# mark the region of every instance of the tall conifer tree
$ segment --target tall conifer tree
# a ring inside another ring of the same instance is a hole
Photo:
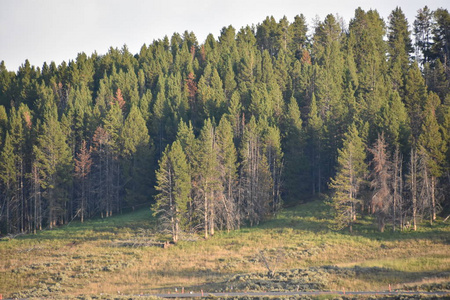
[[[425,163],[428,170],[428,174],[430,175],[431,205],[431,222],[436,221],[437,208],[436,193],[437,189],[438,179],[444,173],[442,172],[445,159],[446,147],[447,146],[442,136],[441,129],[436,118],[436,110],[440,103],[439,97],[435,93],[430,93],[427,100],[424,113],[425,113],[424,120],[422,127],[422,133],[419,138],[419,147],[426,161]]]
[[[345,135],[343,147],[338,150],[338,163],[336,176],[331,180],[330,187],[333,191],[332,202],[332,206],[335,212],[335,218],[338,229],[348,227],[351,233],[353,224],[356,219],[357,208],[360,203],[359,194],[360,188],[365,176],[367,167],[365,163],[366,154],[365,153],[365,146],[363,141],[359,135],[356,125],[352,124]]]
[[[155,197],[156,201],[152,208],[154,212],[160,219],[163,225],[171,234],[173,242],[177,243],[183,225],[186,221],[187,205],[189,201],[191,183],[189,169],[184,152],[179,142],[175,141],[171,146],[167,146],[159,163],[159,168],[156,173],[156,178],[157,182],[156,189],[158,193]]]
[[[70,181],[70,176],[72,168],[72,159],[71,152],[66,142],[66,138],[63,133],[60,125],[56,117],[56,111],[48,114],[45,119],[33,150],[37,166],[40,172],[41,184],[44,191],[43,195],[47,205],[47,218],[50,229],[58,223],[60,224],[66,221],[65,217],[66,209],[66,202],[68,201],[67,186]]]

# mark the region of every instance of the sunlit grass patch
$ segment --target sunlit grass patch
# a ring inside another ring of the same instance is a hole
[[[182,237],[180,242],[166,249],[145,243],[149,241],[163,242],[170,238],[156,233],[156,222],[148,208],[104,219],[98,218],[81,223],[73,221],[70,225],[8,240],[0,240],[0,292],[6,291],[11,295],[42,296],[50,290],[63,295],[92,295],[125,293],[130,294],[151,293],[162,289],[170,291],[177,287],[194,287],[208,290],[225,289],[222,283],[239,274],[268,274],[267,265],[261,260],[261,252],[265,256],[270,267],[277,272],[311,267],[336,266],[344,270],[341,275],[327,274],[322,281],[324,288],[333,290],[345,287],[352,290],[385,289],[389,284],[400,286],[409,282],[420,282],[425,278],[443,279],[450,263],[450,226],[440,223],[420,226],[417,232],[391,232],[379,233],[373,225],[373,218],[367,217],[358,219],[353,232],[330,230],[331,217],[327,206],[318,201],[284,209],[272,218],[254,227],[246,227],[230,232],[220,231],[206,241],[201,234]],[[357,276],[354,267],[359,267]]]

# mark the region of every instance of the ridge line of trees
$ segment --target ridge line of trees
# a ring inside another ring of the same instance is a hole
[[[361,214],[374,214],[379,230],[415,228],[425,219],[432,223],[443,209],[449,211],[450,179],[450,15],[446,9],[420,9],[411,27],[401,9],[396,7],[385,22],[375,10],[356,9],[347,29],[341,20],[330,14],[313,26],[313,34],[308,37],[308,27],[303,15],[296,16],[293,21],[268,17],[255,27],[246,26],[237,31],[232,26],[224,27],[216,40],[211,33],[201,45],[193,32],[177,33],[143,46],[138,54],[132,55],[125,45],[121,50],[112,48],[104,55],[80,53],[75,60],[57,66],[53,63],[36,68],[27,61],[14,73],[0,64],[0,234],[31,232],[64,224],[75,218],[82,220],[95,216],[108,217],[123,210],[151,204],[161,226],[176,242],[184,231],[202,231],[206,239],[218,229],[233,230],[245,224],[254,225],[274,214],[286,203],[296,203],[326,192],[334,212],[336,228],[349,228]]]

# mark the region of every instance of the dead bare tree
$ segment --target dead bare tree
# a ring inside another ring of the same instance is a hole
[[[268,251],[260,250],[257,255],[257,257],[268,271],[268,277],[273,278],[275,274],[276,270],[281,262],[284,256],[284,253],[282,249],[275,249],[275,251],[271,251],[272,253]]]
[[[391,174],[390,170],[391,168],[389,155],[387,151],[387,145],[384,138],[384,133],[381,133],[375,143],[373,148],[368,150],[373,154],[372,164],[373,168],[371,175],[372,179],[371,186],[373,190],[373,194],[371,202],[371,211],[376,215],[379,231],[384,232],[386,221],[391,207],[392,197],[389,181],[391,180]]]
[[[394,152],[392,174],[392,201],[393,199],[392,208],[392,216],[393,230],[396,231],[396,224],[399,223],[401,230],[403,227],[403,218],[404,214],[403,209],[404,204],[403,191],[403,171],[402,173],[403,158],[398,145],[397,145]]]

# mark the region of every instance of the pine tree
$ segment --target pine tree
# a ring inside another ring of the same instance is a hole
[[[301,56],[303,47],[306,47],[308,29],[306,20],[303,14],[294,16],[294,22],[291,23],[289,27],[291,37],[292,37],[291,41],[288,46],[290,50],[297,58]]]
[[[425,65],[424,70],[427,85],[429,90],[435,92],[441,99],[445,99],[446,95],[449,93],[450,87],[450,79],[449,81],[450,76],[446,74],[445,66],[440,60],[436,60],[433,67],[429,64]]]
[[[315,99],[315,95],[313,94],[310,107],[310,111],[308,117],[307,132],[309,149],[308,154],[310,158],[311,178],[311,188],[312,194],[319,193],[319,195],[322,191],[323,185],[323,177],[322,173],[323,165],[323,145],[324,133],[326,129],[321,118],[320,118]]]
[[[433,59],[439,59],[444,65],[445,70],[448,77],[450,70],[450,14],[447,9],[442,8],[438,8],[434,13],[435,23],[432,30],[433,36],[433,43],[431,47],[431,51]]]
[[[0,105],[0,149],[2,148],[6,133],[7,129],[8,118],[5,107],[2,105]]]
[[[275,20],[273,16],[267,18],[257,27],[256,36],[257,44],[261,50],[268,50],[271,55],[275,55],[280,48],[280,37],[282,33],[281,29]]]
[[[345,135],[343,147],[338,150],[338,163],[336,176],[331,180],[330,187],[333,191],[332,202],[331,204],[334,209],[337,228],[341,229],[347,227],[352,232],[353,223],[356,218],[356,212],[358,204],[362,201],[358,200],[359,190],[364,179],[367,167],[365,163],[365,148],[363,140],[361,138],[355,125],[353,124]]]
[[[195,227],[196,209],[193,200],[196,194],[196,188],[198,185],[198,177],[196,176],[197,164],[199,149],[198,141],[195,137],[193,127],[191,122],[187,124],[181,121],[178,127],[177,137],[176,139],[180,144],[186,156],[186,159],[188,166],[192,184],[191,183],[191,188],[188,206],[188,220],[187,225],[191,230],[194,225]]]
[[[409,26],[406,18],[401,8],[398,7],[393,10],[389,17],[388,38],[388,47],[390,70],[391,80],[395,89],[399,91],[400,95],[403,95],[404,79],[407,73],[409,66],[409,55],[413,50],[410,35],[411,33],[408,28]]]
[[[410,120],[410,124],[413,144],[417,143],[417,141],[421,132],[421,128],[423,120],[423,111],[427,99],[427,95],[426,86],[417,64],[413,64],[409,71],[407,75],[405,89],[405,104]]]
[[[432,11],[426,6],[423,8],[418,10],[418,13],[414,22],[415,47],[416,59],[423,65],[430,61],[431,50],[432,40],[433,16]]]
[[[85,215],[89,215],[88,210],[88,177],[91,171],[92,164],[93,162],[91,156],[91,152],[88,148],[84,139],[83,141],[80,150],[77,155],[75,159],[75,177],[79,180],[80,188],[81,189],[79,199],[78,212],[80,216],[80,219],[83,224]]]
[[[225,74],[221,76],[223,78],[223,82],[224,92],[226,97],[228,101],[229,102],[233,94],[236,89],[237,85],[235,78],[235,73],[233,69],[233,63],[231,59],[228,59],[226,63],[226,68],[223,72],[222,74],[225,73]]]
[[[281,136],[280,131],[277,127],[267,126],[262,125],[260,121],[259,127],[263,132],[262,136],[264,147],[264,153],[266,157],[268,165],[272,183],[271,200],[271,213],[276,214],[281,208],[283,204],[281,196],[281,192],[283,184],[282,176],[283,172],[283,153],[281,147]]]
[[[60,125],[56,117],[56,112],[48,115],[43,124],[36,143],[33,148],[34,155],[36,160],[36,165],[40,172],[40,178],[41,185],[44,190],[43,196],[47,203],[47,219],[50,229],[59,222],[61,224],[65,222],[65,204],[68,199],[67,190],[67,186],[70,182],[70,176],[72,168],[72,161],[71,152],[66,142],[66,138],[63,133]]]
[[[7,70],[5,64],[6,63],[2,60],[0,63],[0,106],[8,107],[10,104],[9,102],[11,101],[13,89],[13,80],[15,76],[15,73]]]
[[[191,180],[188,166],[184,152],[179,142],[175,141],[171,146],[167,146],[159,163],[159,168],[156,172],[156,180],[157,182],[156,189],[158,193],[155,197],[156,202],[152,208],[154,212],[160,219],[163,225],[171,234],[173,242],[177,243],[183,225],[186,221],[187,205],[189,201],[191,186]]]
[[[414,144],[411,149],[410,156],[410,161],[408,166],[407,183],[410,196],[410,203],[412,214],[411,214],[413,229],[415,231],[417,230],[418,204],[418,179],[417,181],[418,173],[418,159],[417,150]]]
[[[284,132],[285,136],[282,140],[285,163],[284,164],[284,180],[285,188],[283,192],[286,201],[295,203],[299,200],[298,198],[302,193],[304,191],[308,190],[308,182],[309,174],[308,170],[309,166],[305,157],[306,152],[305,145],[305,133],[302,127],[302,122],[300,110],[296,99],[292,97],[288,103],[284,118],[286,123],[282,132]]]
[[[166,97],[165,93],[166,79],[164,76],[159,76],[157,84],[157,91],[156,98],[153,104],[152,111],[152,116],[151,120],[150,133],[154,138],[156,149],[156,154],[161,155],[167,144],[167,139],[165,127],[166,127],[166,120],[169,115],[169,107]]]
[[[199,151],[197,155],[196,169],[195,171],[196,181],[198,185],[195,197],[195,201],[198,208],[202,211],[203,217],[203,226],[205,237],[206,238],[215,233],[216,209],[216,202],[223,192],[222,189],[219,178],[219,166],[216,140],[215,139],[215,129],[211,120],[207,119],[200,133],[199,140]]]
[[[399,149],[399,146],[396,146],[394,153],[392,164],[393,164],[393,168],[391,169],[392,195],[392,218],[393,230],[395,231],[399,223],[402,230],[403,228],[405,214],[404,210],[405,206],[403,194],[404,183],[403,174],[403,157]]]
[[[228,231],[240,226],[240,207],[238,207],[238,199],[237,182],[238,178],[237,173],[237,169],[238,165],[237,160],[237,154],[233,139],[233,133],[231,124],[226,118],[222,118],[216,131],[216,140],[218,152],[218,156],[220,175],[220,180],[222,185],[223,195],[219,198],[217,211],[219,215],[218,220]]]
[[[4,199],[2,206],[3,210],[1,216],[6,215],[4,216],[5,224],[5,233],[12,233],[18,231],[17,221],[18,221],[16,216],[12,215],[13,208],[16,206],[17,198],[16,192],[17,180],[17,172],[16,167],[17,155],[14,149],[13,142],[9,134],[7,132],[5,139],[4,145],[1,152],[0,156],[2,163],[0,167],[0,177],[3,191],[2,192]]]
[[[211,118],[220,119],[226,108],[225,94],[223,90],[223,85],[219,75],[216,69],[208,65],[205,69],[203,76],[200,79],[198,85],[198,97],[203,106],[203,110],[206,117]]]
[[[359,86],[358,93],[361,93],[363,97],[365,97],[377,88],[379,87],[379,74],[385,71],[385,43],[382,38],[385,34],[385,25],[382,19],[379,15],[377,11],[371,10],[366,12],[360,8],[355,9],[355,17],[349,22],[349,32],[354,38],[354,43],[352,43],[353,51],[355,58],[355,62],[360,75],[359,78]]]
[[[191,123],[187,124],[185,122],[181,121],[178,127],[178,130],[176,140],[179,141],[185,153],[187,161],[189,165],[193,166],[195,162],[196,155],[198,152],[197,146],[196,144],[197,142],[195,138],[194,131],[193,127]]]
[[[280,47],[279,51],[283,51],[284,52],[288,50],[288,46],[291,42],[292,39],[291,32],[289,29],[290,25],[288,20],[286,16],[282,16],[284,17],[279,21],[278,26],[281,33],[278,40],[278,43]]]
[[[244,120],[245,116],[243,113],[242,107],[240,99],[240,95],[238,91],[235,91],[233,94],[229,105],[227,114],[225,116],[229,121],[232,126],[235,143],[236,145],[240,144],[238,142],[242,136]]]
[[[122,166],[125,185],[126,196],[125,197],[128,204],[132,206],[143,202],[147,199],[150,192],[151,180],[152,176],[150,172],[152,159],[151,155],[150,138],[144,118],[137,107],[133,105],[126,119],[125,119],[120,138],[122,145],[121,153],[123,157]]]
[[[121,154],[125,147],[123,139],[121,139],[122,134],[121,131],[124,125],[124,120],[123,112],[120,108],[117,102],[113,102],[110,107],[103,121],[104,124],[102,130],[95,133],[99,133],[99,150],[99,159],[103,160],[104,174],[104,178],[101,179],[106,181],[99,187],[98,191],[105,190],[99,195],[99,199],[102,199],[100,209],[102,216],[111,217],[114,210],[119,213],[121,203],[119,195],[120,191],[120,187],[123,183],[123,177],[121,177],[122,171],[120,162]]]
[[[442,136],[441,129],[436,118],[436,112],[437,108],[440,104],[440,99],[436,94],[430,93],[427,99],[424,114],[424,121],[422,125],[422,133],[419,138],[419,148],[426,161],[426,166],[430,175],[431,182],[430,186],[431,192],[431,222],[436,221],[437,207],[436,194],[438,179],[443,173],[442,171],[445,160],[446,148],[446,144]]]
[[[324,22],[320,22],[316,30],[314,37],[314,55],[317,62],[316,66],[315,92],[317,99],[317,104],[320,112],[323,117],[328,119],[332,107],[337,104],[342,97],[344,59],[341,49],[341,29],[334,16],[328,15]]]
[[[111,215],[116,203],[114,205],[114,195],[116,194],[118,173],[117,175],[118,167],[117,156],[113,146],[114,144],[110,134],[103,127],[99,126],[96,130],[92,139],[92,156],[94,161],[92,170],[93,196],[96,200],[92,205],[94,210],[100,212],[101,216],[106,216],[107,217]]]
[[[142,115],[142,116],[147,124],[150,125],[149,123],[150,119],[150,107],[152,100],[152,94],[150,90],[147,90],[142,96],[140,99],[139,104],[139,108]]]
[[[27,204],[25,190],[27,167],[30,159],[31,159],[28,140],[30,136],[31,125],[31,117],[28,108],[22,103],[17,111],[15,108],[11,108],[9,119],[9,129],[6,134],[3,150],[1,155],[4,166],[0,168],[1,177],[5,191],[6,202],[6,211],[8,223],[7,228],[8,233],[25,232],[30,223],[29,216],[27,212]]]
[[[268,93],[267,89],[267,85],[263,83],[256,83],[251,90],[250,95],[250,104],[248,108],[249,109],[249,113],[257,119],[263,118],[267,118],[273,116],[274,112],[274,104],[271,98]]]
[[[397,91],[393,91],[389,98],[387,105],[383,106],[380,112],[379,117],[376,124],[380,131],[384,132],[384,134],[386,141],[390,146],[394,147],[398,145],[405,149],[408,144],[408,140],[410,136],[410,122],[408,119],[408,115],[406,110],[405,105],[402,101]]]
[[[370,10],[365,12],[359,7],[355,12],[355,17],[349,22],[349,32],[351,39],[351,45],[355,63],[358,71],[358,87],[355,95],[361,109],[360,117],[369,124],[369,129],[373,129],[374,118],[385,103],[388,98],[388,84],[384,75],[387,71],[386,52],[386,43],[383,39],[385,35],[385,23],[376,10]],[[376,132],[370,130],[369,135],[370,140],[376,140]]]
[[[266,217],[270,210],[270,206],[273,183],[271,178],[267,159],[263,152],[263,145],[260,132],[259,132],[255,118],[252,117],[244,130],[240,156],[241,154],[240,187],[242,195],[242,200],[241,204],[244,214],[243,218],[249,221],[251,226],[257,224]]]

